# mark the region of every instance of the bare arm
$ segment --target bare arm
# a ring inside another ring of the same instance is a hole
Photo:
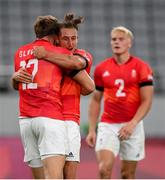
[[[78,56],[69,55],[65,54],[53,53],[55,52],[48,51],[42,46],[38,46],[34,47],[34,56],[39,59],[44,59],[48,61],[56,64],[60,66],[61,67],[69,69],[75,69],[79,70],[85,68],[86,66],[86,61]]]
[[[13,73],[12,78],[11,76],[12,85],[15,90],[18,90],[18,86],[19,82],[26,83],[31,83],[32,81],[32,75],[28,73],[26,69],[24,68],[20,68],[17,72]]]
[[[153,86],[143,86],[145,87],[141,87],[140,91],[141,103],[136,113],[131,121],[126,124],[126,126],[122,127],[119,132],[119,137],[122,139],[128,139],[131,135],[134,129],[139,122],[146,116],[149,111],[151,107],[153,95]]]
[[[11,81],[12,87],[16,90],[18,90],[18,84],[19,84],[15,79],[14,81],[13,77],[11,77]]]
[[[81,88],[81,94],[83,95],[87,95],[93,92],[95,88],[95,86],[94,82],[91,77],[90,77],[86,71],[87,70],[83,70],[81,71],[75,75],[72,79],[76,81],[76,82],[80,84]]]
[[[96,142],[96,127],[100,113],[101,107],[101,101],[103,96],[103,92],[95,90],[93,94],[92,95],[89,106],[89,112],[88,110],[89,114],[88,113],[89,117],[89,132],[86,139],[87,144],[91,147],[94,147]]]

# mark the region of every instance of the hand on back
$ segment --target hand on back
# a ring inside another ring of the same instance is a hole
[[[25,83],[31,83],[32,81],[32,75],[27,71],[28,70],[24,68],[20,68],[18,71],[13,74],[13,79],[18,82]]]

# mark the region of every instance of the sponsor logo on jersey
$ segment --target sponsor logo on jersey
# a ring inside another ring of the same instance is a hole
[[[103,74],[103,77],[110,76],[110,75],[109,71],[105,71]]]

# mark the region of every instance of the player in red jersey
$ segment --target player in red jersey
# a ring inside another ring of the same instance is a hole
[[[80,160],[80,146],[81,142],[80,133],[80,126],[79,128],[80,120],[80,96],[81,94],[86,95],[90,92],[85,90],[83,86],[85,86],[90,83],[86,82],[85,75],[81,76],[84,72],[85,71],[81,71],[74,77],[78,77],[82,80],[79,83],[79,84],[69,77],[65,76],[63,80],[61,90],[63,109],[63,114],[68,128],[69,146],[70,146],[69,151],[69,155],[66,159],[66,162],[64,168],[64,178],[69,179],[75,179],[76,177],[76,172],[78,164]],[[84,58],[88,61],[88,66],[85,70],[89,73],[91,65],[92,65],[92,57],[89,53],[84,50],[80,49],[77,49],[78,37],[78,24],[82,22],[82,18],[74,18],[74,14],[70,13],[65,16],[65,21],[61,24],[60,28],[59,39],[59,45],[66,48],[72,51],[74,55],[75,54],[80,56]],[[45,54],[45,51],[41,50],[39,46],[36,52],[36,55],[40,55],[45,59],[53,61],[53,56],[52,52],[51,54],[47,52],[46,57],[42,56],[42,54]]]
[[[89,107],[89,132],[86,139],[89,146],[93,147],[95,146],[96,153],[99,166],[99,172],[100,178],[111,178],[111,175],[116,156],[120,153],[121,165],[121,179],[131,179],[135,178],[135,174],[138,161],[144,158],[145,154],[144,149],[144,140],[143,119],[146,115],[151,107],[153,92],[153,83],[152,70],[147,64],[137,57],[131,55],[129,51],[132,45],[133,36],[131,31],[124,27],[116,27],[111,32],[111,44],[113,55],[114,57],[108,58],[96,66],[94,74],[94,79],[96,87],[96,91],[93,93]],[[97,138],[95,130],[101,107],[101,101],[104,96],[104,110],[98,125]]]
[[[56,53],[58,59],[57,63],[63,67],[68,68],[83,69],[86,65],[86,61],[82,60],[82,58],[72,56],[68,50],[53,45],[59,29],[59,25],[57,19],[52,16],[39,16],[36,21],[34,27],[37,39],[37,40],[21,47],[15,52],[15,69],[17,72],[20,68],[24,68],[22,71],[30,73],[32,78],[31,82],[29,78],[29,83],[18,83],[13,77],[13,82],[16,88],[17,84],[18,86],[20,98],[20,122],[19,120],[22,141],[24,146],[25,154],[24,161],[28,163],[32,170],[35,178],[63,178],[63,168],[65,160],[65,155],[67,155],[67,134],[66,125],[63,116],[60,89],[61,91],[62,70],[60,67],[52,63],[35,58],[33,52],[34,46],[44,46],[48,50]]]

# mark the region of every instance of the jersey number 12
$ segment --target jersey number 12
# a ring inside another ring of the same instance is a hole
[[[32,76],[33,79],[31,80],[33,80],[38,70],[38,60],[36,59],[33,59],[29,60],[26,64],[26,61],[21,61],[20,63],[20,67],[25,68],[30,68],[31,65],[33,65]],[[22,88],[23,90],[28,89],[37,89],[37,83],[33,83],[25,84],[27,83],[22,83]]]

